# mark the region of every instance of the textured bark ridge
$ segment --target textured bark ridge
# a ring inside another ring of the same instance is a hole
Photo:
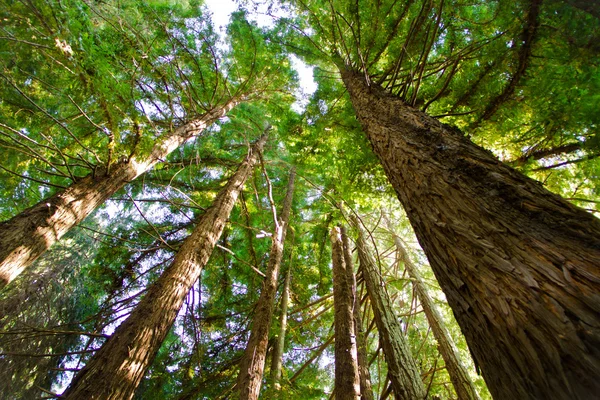
[[[178,128],[171,134],[155,145],[150,154],[142,159],[133,157],[128,161],[112,166],[109,172],[91,174],[52,196],[25,210],[11,219],[0,223],[0,289],[13,280],[73,227],[81,222],[92,212],[126,184],[150,169],[187,140],[200,133],[208,126],[227,113],[237,102],[230,102],[224,106],[213,109],[201,117]]]
[[[410,277],[418,298],[422,306],[432,331],[438,344],[438,348],[444,360],[446,368],[456,392],[458,400],[479,400],[479,397],[465,367],[462,362],[451,337],[442,318],[429,294],[417,268],[410,259],[404,247],[400,238],[392,230],[391,225],[388,220],[388,226],[393,235],[394,241],[398,254],[398,259],[403,262],[404,266]]]
[[[357,347],[353,316],[354,298],[351,281],[347,270],[348,266],[345,261],[340,229],[335,226],[331,232],[333,277],[335,341],[335,400],[359,400],[360,392]]]
[[[370,299],[376,324],[383,349],[388,370],[388,375],[396,398],[402,400],[423,400],[426,394],[418,368],[403,334],[398,319],[394,314],[391,301],[385,289],[385,284],[380,274],[373,257],[370,252],[359,223],[355,217],[352,222],[358,232],[357,245],[360,265],[367,289],[367,293]]]
[[[282,359],[284,350],[287,327],[287,316],[289,296],[289,290],[291,278],[291,265],[290,265],[287,272],[281,299],[280,331],[277,337],[276,345],[274,347],[271,366],[270,376],[273,388],[276,390],[280,390],[280,382],[282,370]]]
[[[127,319],[116,329],[114,333],[102,347],[76,376],[61,398],[87,400],[95,399],[112,400],[120,400],[131,399],[145,372],[154,358],[172,325],[189,291],[198,278],[223,230],[230,213],[245,182],[258,158],[258,154],[267,139],[264,135],[251,149],[245,160],[218,195],[212,205],[200,218],[193,232],[184,242],[172,263],[151,287]]]
[[[354,330],[356,338],[357,348],[357,357],[359,373],[360,387],[360,398],[363,400],[374,400],[368,361],[366,340],[363,328],[362,319],[360,309],[360,299],[356,292],[356,276],[354,272],[354,265],[351,253],[350,242],[345,227],[342,225],[340,229],[344,253],[344,259],[349,282],[350,282],[354,299],[353,308],[354,325]]]
[[[362,76],[343,70],[342,75],[358,117],[379,159],[407,214],[469,345],[471,351],[495,399],[595,399],[600,392],[600,220],[544,189],[541,185],[501,163],[489,152],[473,144],[458,131],[411,107],[374,85],[368,86]]]
[[[279,271],[283,254],[285,237],[292,205],[295,175],[295,169],[292,169],[289,179],[281,217],[275,227],[266,275],[258,302],[254,314],[251,333],[245,352],[240,363],[240,370],[237,380],[237,388],[240,400],[253,399],[258,399],[263,375],[268,343],[268,336],[272,318]]]

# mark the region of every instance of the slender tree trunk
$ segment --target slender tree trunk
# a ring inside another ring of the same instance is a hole
[[[259,394],[262,381],[267,350],[269,329],[271,325],[278,276],[283,253],[283,249],[293,197],[295,174],[295,169],[292,170],[289,177],[287,191],[280,220],[276,222],[275,231],[272,237],[272,243],[266,275],[258,302],[254,314],[251,333],[244,355],[240,363],[240,370],[237,380],[237,389],[239,393],[239,398],[243,400],[250,399],[257,399]]]
[[[360,391],[357,349],[353,318],[354,297],[352,290],[352,283],[349,278],[348,266],[345,261],[341,233],[339,227],[334,227],[331,232],[333,276],[335,338],[335,384],[336,400],[359,399]]]
[[[566,154],[570,154],[583,149],[584,142],[577,142],[564,145],[547,149],[543,149],[531,151],[524,154],[520,157],[514,160],[507,162],[508,165],[516,167],[521,166],[525,164],[531,160],[538,160],[550,157]]]
[[[358,232],[357,247],[360,264],[373,310],[374,317],[378,330],[388,369],[388,372],[396,398],[403,400],[423,400],[425,396],[425,389],[417,366],[408,346],[397,318],[394,314],[391,301],[385,289],[385,284],[377,267],[374,259],[369,250],[360,225],[356,218],[353,218],[353,223]]]
[[[358,117],[379,159],[407,214],[469,345],[471,351],[495,399],[589,399],[597,397],[600,389],[600,220],[544,189],[541,185],[498,161],[491,153],[473,144],[460,132],[407,105],[375,85],[369,86],[362,76],[345,70],[342,75]]]
[[[290,379],[290,383],[293,383],[303,373],[306,368],[314,363],[322,354],[326,348],[330,346],[333,341],[334,343],[335,336],[336,335],[332,334],[311,356],[294,374]]]
[[[223,230],[230,213],[243,186],[258,158],[258,154],[267,140],[264,134],[257,143],[253,145],[246,158],[218,195],[212,205],[199,220],[193,232],[184,242],[172,263],[151,287],[130,315],[77,375],[63,395],[64,399],[106,399],[116,400],[131,399],[145,372],[151,363],[170,329],[191,287],[197,280]]]
[[[356,275],[354,273],[354,265],[351,254],[350,243],[345,227],[341,226],[341,235],[344,253],[344,258],[347,268],[348,278],[351,283],[354,300],[353,308],[354,330],[356,336],[358,365],[360,382],[360,398],[364,400],[374,400],[368,361],[366,340],[365,333],[363,329],[362,319],[360,309],[360,299],[357,293]]]
[[[73,227],[81,222],[92,212],[126,184],[150,169],[187,140],[200,133],[207,127],[226,114],[237,103],[232,101],[224,106],[215,108],[201,117],[178,128],[170,135],[155,146],[149,155],[140,159],[133,157],[128,161],[111,166],[110,171],[100,170],[77,181],[67,188],[25,210],[9,220],[0,223],[0,289],[13,280]]]
[[[438,348],[445,362],[446,368],[456,392],[458,400],[480,400],[473,383],[469,377],[467,370],[463,364],[443,320],[427,290],[424,284],[417,268],[410,259],[404,247],[400,238],[394,232],[389,220],[385,217],[389,229],[393,236],[394,241],[398,254],[398,259],[403,262],[406,269],[410,277],[418,298],[420,301],[432,331],[438,344]]]
[[[282,361],[284,349],[287,326],[287,316],[289,293],[289,289],[291,278],[291,265],[290,265],[287,272],[281,299],[280,332],[279,332],[273,353],[271,365],[271,375],[272,387],[276,390],[280,390],[280,383],[282,368]]]

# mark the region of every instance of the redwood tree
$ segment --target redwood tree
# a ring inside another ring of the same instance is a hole
[[[277,218],[275,211],[274,214],[275,230],[272,236],[272,243],[266,272],[260,296],[254,312],[250,337],[240,364],[240,370],[237,380],[237,389],[240,399],[257,399],[259,395],[264,369],[275,298],[279,271],[283,254],[285,238],[288,227],[292,204],[295,178],[296,173],[294,167],[289,176],[286,195],[283,204],[281,218]]]
[[[109,399],[120,400],[133,398],[136,389],[170,329],[191,287],[197,280],[224,228],[231,211],[246,180],[251,173],[267,138],[266,133],[250,149],[247,157],[217,196],[212,205],[200,218],[192,234],[185,240],[172,263],[152,286],[126,320],[119,326],[108,340],[76,376],[62,396],[67,399]]]
[[[280,325],[279,333],[276,338],[276,342],[273,351],[270,374],[271,383],[275,391],[280,389],[280,383],[282,368],[282,362],[285,344],[285,339],[287,328],[287,316],[289,299],[289,295],[291,276],[291,265],[290,265],[287,272],[281,296],[281,312],[279,321]]]
[[[410,259],[401,239],[394,231],[389,220],[384,216],[396,247],[398,260],[403,263],[405,269],[408,273],[412,284],[426,316],[430,327],[438,344],[438,349],[444,360],[446,369],[454,387],[458,400],[479,400],[479,396],[458,353],[444,321],[428,291],[417,268]]]
[[[383,279],[377,268],[376,262],[369,250],[364,234],[358,221],[354,216],[353,223],[358,232],[357,243],[358,254],[361,269],[373,310],[375,320],[388,369],[388,374],[395,396],[400,399],[407,400],[423,400],[426,394],[416,362],[411,353],[407,342],[404,336],[398,319],[394,314],[390,297],[386,291]]]
[[[341,70],[358,118],[403,206],[463,332],[477,365],[480,369],[493,396],[499,399],[590,399],[600,393],[600,302],[600,268],[600,221],[545,189],[539,184],[500,162],[489,152],[474,144],[459,131],[410,106],[374,83],[366,81],[364,75],[350,70]]]
[[[336,399],[359,399],[360,391],[357,346],[353,312],[354,302],[354,295],[352,288],[351,276],[347,270],[350,266],[345,261],[340,228],[335,226],[331,231],[333,278],[334,308],[335,312],[335,387]]]
[[[112,166],[109,170],[100,169],[77,181],[67,188],[23,211],[9,220],[0,223],[0,288],[9,283],[31,264],[72,228],[81,222],[92,212],[128,183],[147,171],[166,158],[170,153],[189,139],[201,133],[209,126],[225,115],[237,102],[231,101],[224,105],[216,107],[197,119],[187,123],[174,130],[155,145],[149,155],[130,159]]]
[[[351,253],[350,245],[350,241],[344,226],[340,226],[344,255],[344,259],[349,280],[351,284],[354,301],[352,308],[353,314],[354,330],[356,338],[357,348],[357,358],[359,371],[360,387],[360,398],[366,400],[372,400],[374,399],[369,368],[369,361],[367,355],[367,347],[365,333],[363,327],[362,317],[360,309],[361,304],[360,297],[357,292],[356,276],[354,272],[354,265]]]

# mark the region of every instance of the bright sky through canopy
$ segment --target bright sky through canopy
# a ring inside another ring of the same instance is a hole
[[[313,67],[309,66],[300,59],[292,55],[290,58],[292,66],[298,74],[299,79],[300,91],[294,94],[297,100],[293,105],[294,110],[300,113],[307,107],[309,97],[315,92],[317,85],[313,78]],[[212,14],[212,20],[216,31],[223,37],[224,37],[227,26],[229,22],[231,13],[237,10],[237,6],[233,0],[206,0],[204,4],[209,9]],[[266,16],[266,13],[254,13],[250,12],[249,17],[262,27],[271,26],[273,22],[271,17]]]

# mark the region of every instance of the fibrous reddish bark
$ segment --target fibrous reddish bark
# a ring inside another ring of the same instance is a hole
[[[13,280],[73,227],[81,222],[93,211],[129,182],[150,169],[190,138],[200,133],[207,127],[226,114],[237,103],[233,101],[223,106],[214,108],[199,118],[176,129],[164,139],[155,145],[150,154],[142,158],[133,157],[129,160],[112,166],[109,171],[97,171],[77,181],[67,188],[25,210],[9,220],[0,223],[0,288]]]
[[[363,76],[344,69],[342,75],[358,117],[391,183],[404,207],[421,245],[456,317],[473,355],[495,399],[591,399],[600,393],[600,279],[600,220],[547,191],[539,184],[498,161],[491,153],[475,145],[460,132],[413,108],[375,85],[366,83]]]
[[[362,324],[362,318],[360,308],[360,299],[356,292],[356,276],[354,272],[354,264],[352,258],[350,247],[350,242],[345,228],[343,225],[340,229],[344,253],[344,259],[349,281],[351,282],[354,301],[353,308],[354,326],[354,330],[356,338],[357,348],[357,357],[359,373],[360,387],[360,398],[364,400],[374,400],[371,382],[367,352],[367,347],[365,333]]]
[[[259,394],[263,375],[268,343],[268,336],[272,318],[279,271],[283,254],[285,237],[292,204],[295,175],[295,169],[292,169],[289,179],[281,217],[276,223],[275,230],[273,235],[266,275],[261,292],[254,314],[251,333],[244,355],[240,363],[240,370],[237,380],[237,388],[240,400],[251,399],[257,399]]]
[[[401,240],[393,231],[390,222],[388,221],[388,228],[392,234],[398,255],[398,260],[402,262],[411,279],[412,284],[415,289],[418,298],[422,306],[432,331],[437,342],[439,351],[445,361],[446,369],[456,392],[458,400],[480,400],[473,383],[469,377],[468,373],[459,356],[453,341],[447,329],[444,321],[428,292],[417,268],[411,261]]]
[[[131,399],[146,370],[154,358],[172,325],[189,291],[198,278],[223,230],[230,213],[245,182],[258,158],[258,154],[267,139],[265,134],[257,143],[252,146],[247,157],[217,196],[213,204],[200,218],[193,232],[184,242],[172,263],[151,287],[127,319],[119,326],[108,340],[76,376],[61,398],[88,400],[94,399],[113,400]]]
[[[281,378],[282,366],[282,360],[284,349],[286,332],[287,330],[287,315],[289,295],[289,290],[291,278],[291,265],[290,265],[287,272],[283,290],[282,293],[281,304],[280,327],[273,353],[271,365],[271,378],[272,386],[275,390],[279,390],[280,386],[279,382]]]
[[[353,315],[354,298],[352,290],[352,286],[347,270],[348,266],[345,261],[340,229],[335,226],[331,232],[333,277],[335,342],[335,396],[337,400],[344,400],[349,399],[354,400],[359,399],[360,389],[356,337],[354,328]]]
[[[362,229],[357,219],[353,217],[353,223],[358,232],[357,243],[358,254],[360,265],[367,289],[367,293],[370,299],[376,324],[388,369],[388,375],[396,398],[403,400],[423,400],[426,394],[417,365],[411,353],[397,318],[394,314],[391,301],[385,289],[385,284],[379,272],[374,259],[368,248]]]

